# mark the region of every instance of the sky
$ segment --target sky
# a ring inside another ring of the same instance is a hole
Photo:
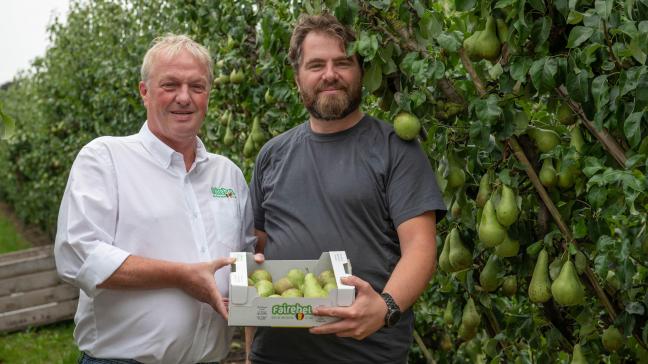
[[[19,71],[28,69],[31,63],[36,57],[44,55],[49,43],[46,29],[55,15],[63,19],[67,13],[69,0],[10,0],[2,3],[2,18],[0,22],[0,85],[10,81]]]

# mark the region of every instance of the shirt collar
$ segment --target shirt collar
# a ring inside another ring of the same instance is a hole
[[[165,168],[169,168],[174,154],[181,155],[159,139],[150,130],[148,126],[148,122],[145,122],[138,135],[145,147],[160,163]],[[197,164],[208,159],[208,154],[204,145],[200,138],[196,137],[196,156],[195,163]]]

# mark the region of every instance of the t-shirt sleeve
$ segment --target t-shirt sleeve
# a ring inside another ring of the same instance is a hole
[[[254,228],[258,230],[265,231],[265,212],[262,207],[263,197],[262,185],[263,175],[263,165],[266,153],[266,149],[262,148],[257,157],[250,183],[250,199],[252,207],[254,222]]]
[[[437,223],[443,218],[447,210],[435,178],[434,172],[427,157],[417,141],[403,141],[393,132],[389,137],[390,168],[387,184],[387,194],[390,214],[395,227],[407,220],[429,211],[435,211]]]

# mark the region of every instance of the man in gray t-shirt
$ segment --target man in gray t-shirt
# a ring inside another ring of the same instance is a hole
[[[293,33],[289,57],[296,72],[295,78],[302,99],[311,116],[308,121],[269,141],[259,152],[251,184],[251,195],[258,242],[257,249],[269,259],[317,259],[323,251],[345,250],[352,263],[354,276],[344,279],[343,283],[356,286],[357,296],[352,307],[316,308],[315,314],[339,317],[341,321],[309,329],[257,328],[249,358],[254,364],[316,363],[405,363],[412,339],[413,317],[411,306],[427,285],[436,265],[435,222],[446,213],[430,164],[418,143],[400,140],[390,125],[363,114],[360,110],[362,69],[358,57],[346,55],[346,44],[354,40],[353,33],[329,15],[303,17]],[[248,328],[247,335],[250,339],[253,330]]]

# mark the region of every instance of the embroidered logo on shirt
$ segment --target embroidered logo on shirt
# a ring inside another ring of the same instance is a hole
[[[234,190],[230,188],[220,187],[212,187],[211,190],[212,194],[214,198],[236,198],[236,194]]]

